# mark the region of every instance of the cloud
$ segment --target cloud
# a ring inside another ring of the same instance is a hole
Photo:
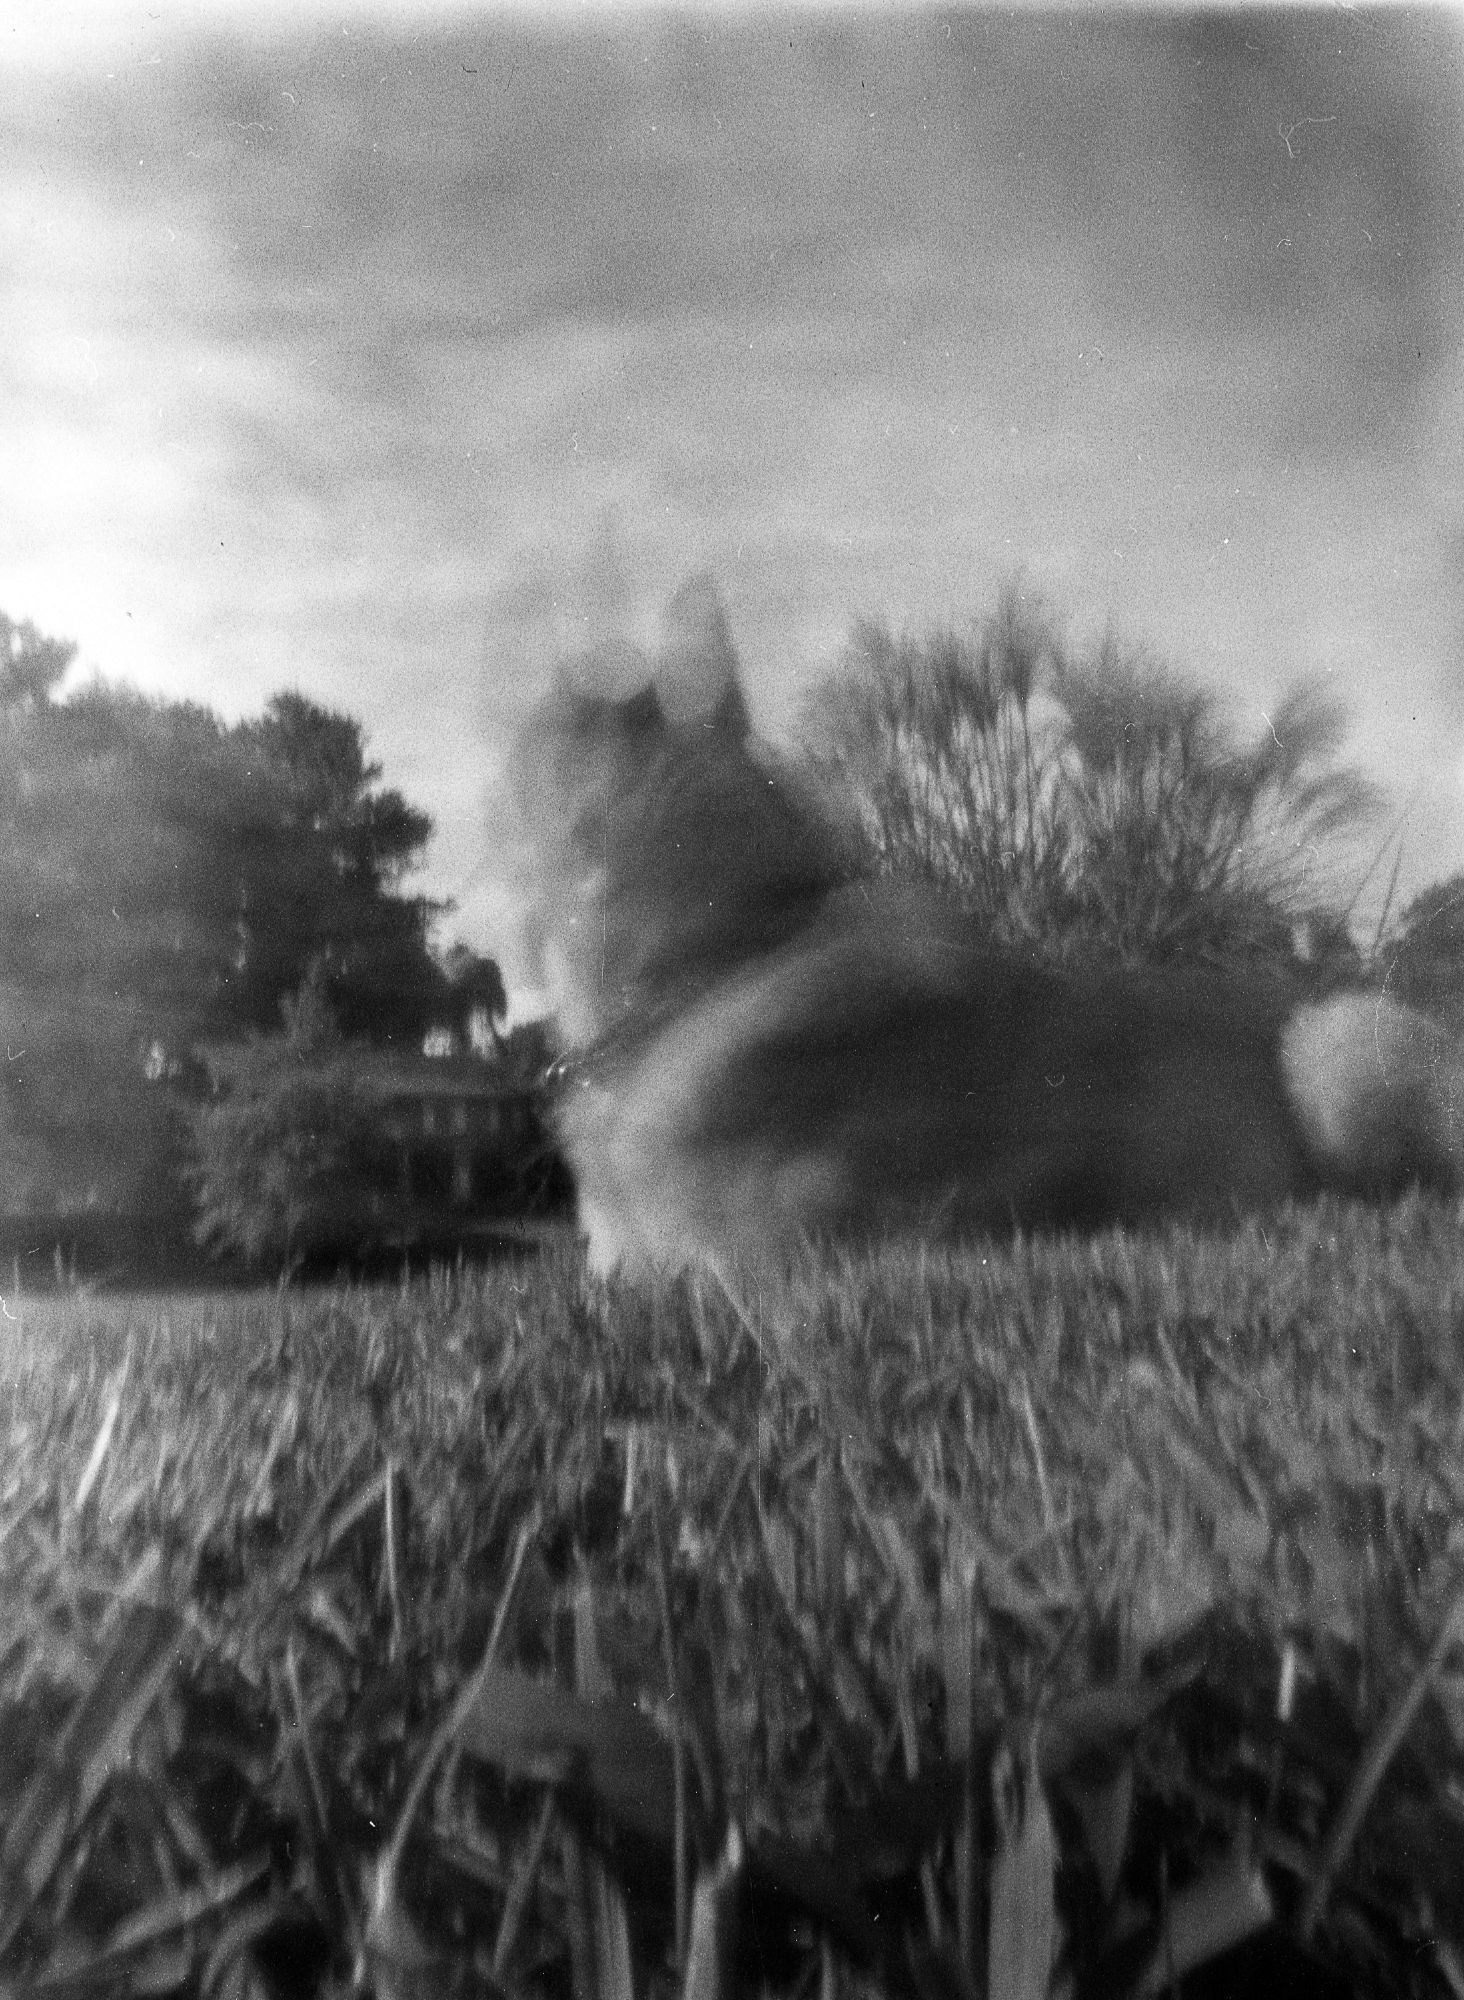
[[[656,608],[692,568],[717,570],[760,718],[783,723],[858,611],[921,620],[980,607],[1005,570],[1023,565],[1082,621],[1114,613],[1245,700],[1267,701],[1292,672],[1328,672],[1358,706],[1363,744],[1390,771],[1459,763],[1457,503],[1461,249],[1461,23],[1447,14],[1242,13],[1233,17],[1057,14],[750,15],[528,26],[490,18],[285,24],[241,11],[231,30],[183,36],[165,18],[115,53],[2,85],[7,167],[0,306],[17,335],[0,359],[6,608],[79,633],[96,663],[239,710],[288,681],[362,713],[391,777],[438,814],[437,881],[500,909],[481,804],[499,745],[561,651],[652,646]]]

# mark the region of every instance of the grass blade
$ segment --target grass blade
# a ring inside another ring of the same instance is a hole
[[[150,1605],[133,1605],[126,1610],[111,1648],[98,1666],[92,1687],[76,1709],[53,1750],[36,1770],[7,1828],[0,1855],[0,1952],[8,1945],[54,1871],[70,1835],[96,1801],[111,1771],[127,1759],[136,1732],[169,1677],[177,1658],[179,1623],[170,1611]]]
[[[713,1864],[699,1871],[693,1897],[689,1945],[681,2000],[726,2000],[732,1989],[732,1970],[745,1857],[741,1833],[735,1821],[729,1825],[725,1845]]]
[[[78,1515],[83,1512],[100,1475],[111,1445],[131,1364],[131,1351],[129,1347],[109,1398],[105,1412],[85,1468],[79,1481],[73,1503],[73,1512]]]
[[[1058,1930],[1054,1894],[1057,1854],[1056,1840],[1036,1761],[1035,1742],[1030,1740],[1020,1766],[1008,1746],[1001,1746],[994,1760],[992,1782],[997,1838],[990,1883],[991,1910],[988,1943],[988,2000],[1045,2000],[1056,1954]]]
[[[595,1989],[599,2000],[635,2000],[627,1911],[622,1891],[597,1855],[590,1853],[584,1858],[584,1882],[588,1898],[595,1966]],[[579,1691],[594,1700],[605,1701],[613,1691],[599,1651],[593,1586],[585,1580],[574,1596],[575,1677]],[[680,1822],[681,1791],[673,1757],[673,1845]],[[579,1836],[570,1829],[565,1838],[575,1843]]]
[[[1164,1934],[1131,1990],[1131,2000],[1145,2000],[1173,1987],[1178,1980],[1267,1927],[1274,1919],[1274,1906],[1262,1872],[1248,1855],[1241,1853],[1170,1898]]]
[[[1390,1713],[1384,1717],[1354,1775],[1338,1818],[1328,1839],[1320,1871],[1310,1887],[1301,1915],[1300,1930],[1303,1940],[1309,1939],[1322,1915],[1333,1882],[1353,1844],[1374,1795],[1454,1644],[1464,1644],[1464,1590],[1453,1601],[1423,1665]]]

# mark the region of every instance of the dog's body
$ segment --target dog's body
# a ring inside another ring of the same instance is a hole
[[[1064,973],[982,946],[960,916],[919,886],[860,879],[853,847],[819,797],[753,745],[736,680],[727,672],[696,715],[672,724],[652,691],[620,703],[559,688],[520,748],[520,789],[536,844],[544,947],[572,1057],[560,1123],[595,1264],[679,1264],[695,1256],[760,1252],[801,1236],[911,1228],[973,1234],[1039,1224],[1095,1225],[1175,1214],[1218,1219],[1324,1187],[1386,1193],[1414,1180],[1454,1184],[1464,1121],[1464,1061],[1442,1033],[1410,1010],[1360,992],[1297,1007],[1265,980],[1134,969]],[[704,585],[692,585],[672,609],[680,630],[721,617]]]

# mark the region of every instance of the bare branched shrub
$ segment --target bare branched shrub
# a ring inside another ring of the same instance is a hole
[[[816,688],[806,710],[806,738],[814,763],[851,792],[871,861],[878,871],[918,875],[960,902],[997,942],[1030,944],[1057,957],[1078,953],[1147,960],[1291,959],[1317,949],[1349,955],[1339,870],[1351,839],[1369,825],[1378,803],[1370,783],[1340,760],[1346,721],[1338,707],[1312,686],[1293,689],[1252,743],[1238,741],[1216,699],[1110,631],[1086,654],[1070,653],[1045,614],[1009,585],[992,615],[960,631],[896,637],[881,622],[858,625],[836,673]]]
[[[1251,744],[1238,744],[1216,699],[1141,652],[1125,651],[1111,633],[1085,658],[1060,661],[1053,688],[1066,723],[1061,804],[1072,831],[1071,917],[1080,936],[1129,958],[1225,960],[1290,956],[1298,931],[1334,938],[1340,922],[1339,862],[1350,838],[1371,821],[1377,798],[1368,780],[1339,761],[1346,725],[1340,709],[1313,686],[1293,688]]]
[[[1055,641],[1042,615],[1009,588],[991,619],[924,637],[894,636],[883,622],[858,624],[836,673],[815,689],[805,713],[807,747],[822,775],[848,789],[872,859],[881,872],[920,876],[956,899],[995,936],[1013,940],[1052,931],[1067,919],[1070,831],[1061,809],[1061,736],[1045,695],[1056,657]]]

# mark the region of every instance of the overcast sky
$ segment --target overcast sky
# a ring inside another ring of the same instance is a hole
[[[981,610],[1017,568],[1083,635],[1110,619],[1227,693],[1255,728],[1292,678],[1321,676],[1352,705],[1356,750],[1410,807],[1403,881],[1413,889],[1464,864],[1464,14],[1393,9],[1191,17],[923,11],[381,14],[95,4],[0,17],[0,607],[80,642],[85,665],[240,715],[289,684],[361,716],[388,777],[438,821],[426,887],[460,899],[456,930],[516,966],[508,860],[487,797],[506,735],[562,647],[616,619],[641,630],[688,569],[710,566],[726,593],[756,716],[776,734],[861,612],[918,622]]]

